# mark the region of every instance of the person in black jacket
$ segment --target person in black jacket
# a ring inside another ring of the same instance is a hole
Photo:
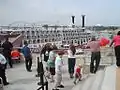
[[[3,50],[3,54],[6,59],[7,60],[8,60],[10,67],[11,69],[13,67],[13,63],[11,57],[11,53],[13,46],[11,42],[9,42],[9,38],[7,37],[5,41],[2,45]]]
[[[0,40],[0,49],[2,46],[2,44]]]

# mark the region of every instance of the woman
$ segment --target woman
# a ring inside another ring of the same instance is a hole
[[[49,57],[49,54],[51,50],[50,48],[51,44],[47,43],[42,49],[41,51],[41,55],[44,54],[44,61],[47,62]]]
[[[76,51],[76,50],[74,45],[70,45],[68,52],[68,71],[70,75],[70,78],[73,78],[74,70],[75,65],[76,61],[75,55]]]
[[[116,57],[116,64],[119,68],[120,66],[120,31],[118,31],[117,35],[113,37],[113,39],[110,45],[110,48],[114,42],[115,55]]]

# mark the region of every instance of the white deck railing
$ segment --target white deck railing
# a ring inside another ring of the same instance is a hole
[[[108,65],[111,65],[115,63],[115,59],[114,48],[110,47],[105,47],[107,48],[101,48],[101,56],[100,65],[106,65],[104,66]],[[79,62],[82,62],[82,64],[87,65],[89,65],[91,61],[91,53],[89,49],[86,49],[85,48],[84,53],[85,54],[79,55],[76,56],[79,64]]]

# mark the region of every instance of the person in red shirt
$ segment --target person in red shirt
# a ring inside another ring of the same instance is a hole
[[[75,71],[75,78],[74,83],[75,85],[77,80],[81,81],[82,74],[81,73],[82,66],[80,65],[78,65]]]
[[[110,45],[110,48],[114,43],[114,48],[116,59],[116,63],[117,67],[120,67],[120,31],[118,31],[117,35],[114,36],[112,41]]]

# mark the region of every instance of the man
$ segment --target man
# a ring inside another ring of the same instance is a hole
[[[9,38],[7,37],[5,41],[2,45],[3,50],[3,54],[6,59],[7,60],[8,60],[10,67],[11,69],[13,67],[13,63],[11,57],[11,53],[13,46],[11,42],[9,42]]]
[[[0,53],[0,77],[2,78],[3,82],[4,85],[8,85],[9,84],[6,79],[5,70],[5,65],[7,62],[4,56]]]
[[[91,73],[96,73],[96,72],[98,69],[100,61],[101,56],[100,49],[100,42],[98,40],[97,41],[95,37],[92,37],[91,41],[89,42],[88,42],[87,46],[90,47],[91,53],[91,57],[90,70]],[[94,67],[94,60],[96,63]]]
[[[22,48],[22,52],[25,58],[26,69],[28,72],[32,72],[31,68],[32,66],[32,57],[30,49],[28,46],[28,44],[25,40],[24,45],[26,45]]]

